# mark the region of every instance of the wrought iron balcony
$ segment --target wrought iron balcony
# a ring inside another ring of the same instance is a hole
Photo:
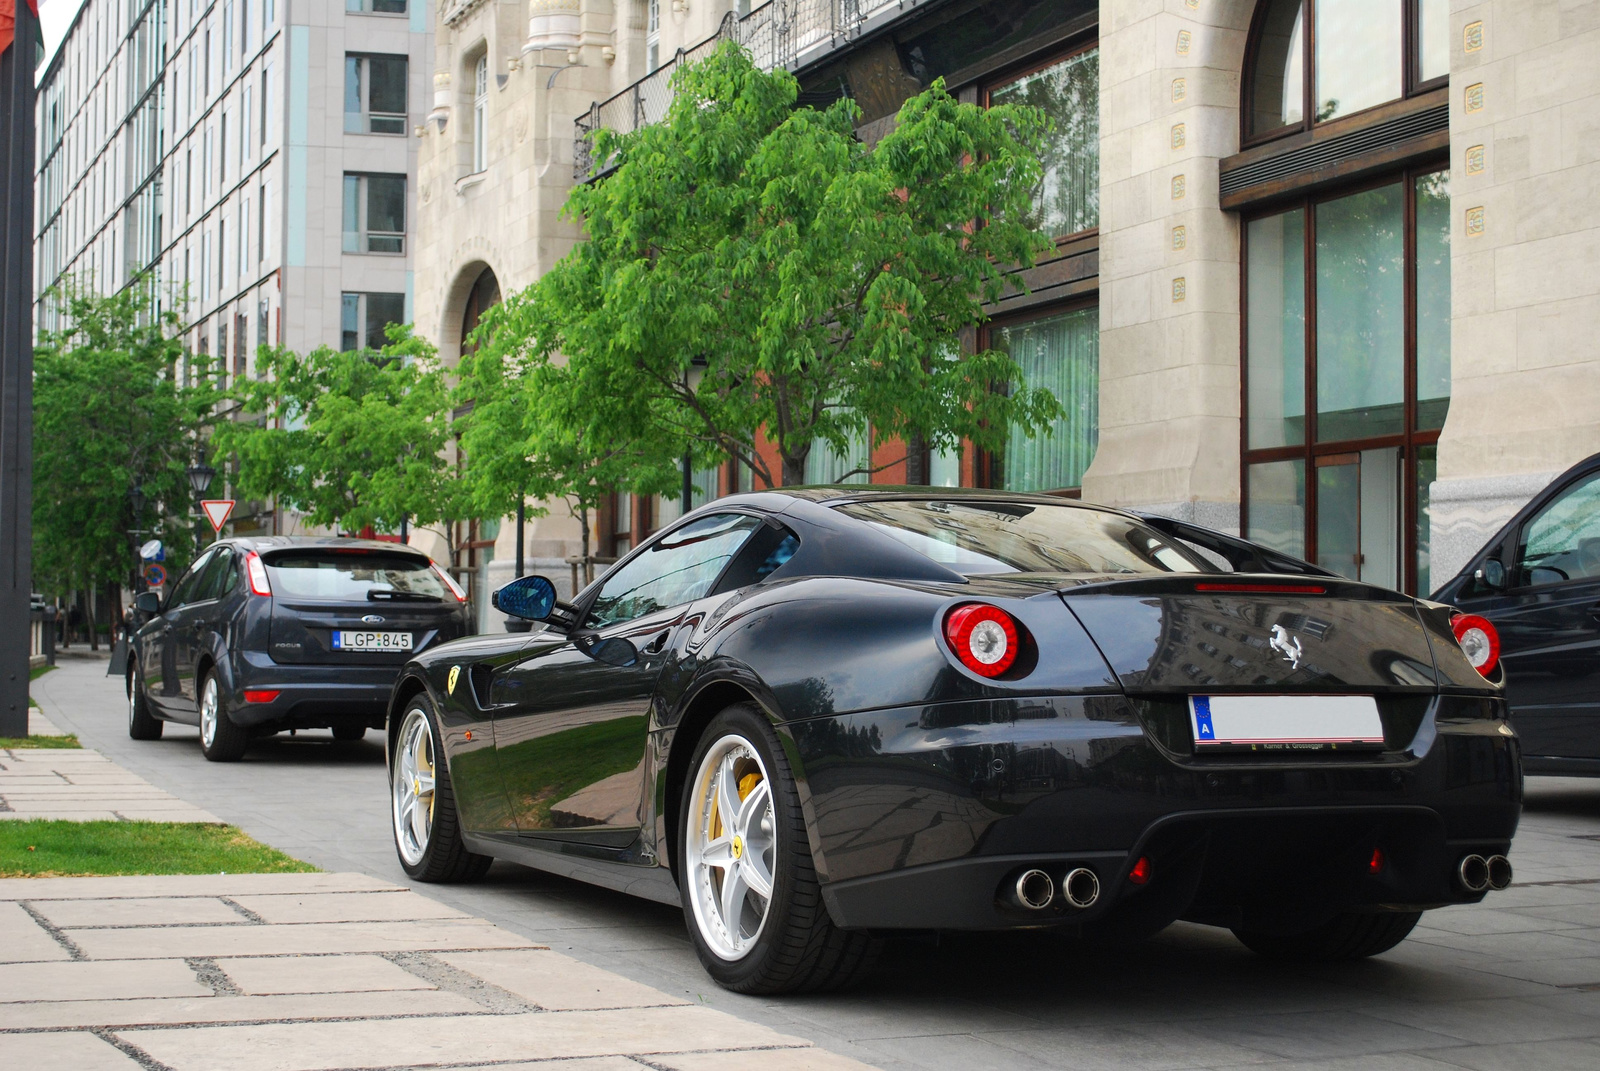
[[[605,170],[605,163],[593,160],[589,135],[603,127],[623,134],[664,119],[671,101],[670,77],[679,66],[705,58],[723,40],[734,40],[749,51],[755,64],[766,71],[781,66],[796,71],[843,44],[934,0],[771,0],[740,17],[729,11],[715,35],[687,49],[679,49],[672,59],[616,95],[592,104],[588,112],[575,119],[574,177],[580,183]]]

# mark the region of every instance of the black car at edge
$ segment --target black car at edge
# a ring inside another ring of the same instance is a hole
[[[1562,473],[1512,517],[1432,598],[1478,620],[1482,639],[1492,675],[1503,680],[1511,718],[1521,740],[1527,773],[1600,776],[1600,454],[1595,454]]]
[[[465,594],[423,553],[400,544],[349,539],[275,536],[225,539],[206,549],[163,599],[154,592],[139,595],[135,606],[149,618],[132,636],[126,681],[130,737],[159,739],[166,720],[199,726],[203,753],[214,762],[241,758],[251,738],[288,729],[331,728],[338,739],[358,740],[369,727],[382,728],[392,687],[402,664],[414,654],[468,632]]]
[[[736,495],[703,507],[647,541],[566,605],[542,576],[518,579],[494,594],[500,610],[547,623],[542,632],[476,637],[430,649],[408,662],[394,688],[388,731],[392,812],[401,865],[420,881],[472,880],[500,857],[682,907],[697,954],[718,983],[747,993],[822,989],[859,978],[886,932],[1050,928],[1109,936],[1148,936],[1179,918],[1227,927],[1263,955],[1353,959],[1398,944],[1426,909],[1475,901],[1512,881],[1506,854],[1522,808],[1519,750],[1498,688],[1473,669],[1452,632],[1449,609],[1337,576],[1245,541],[1185,524],[1041,496],[949,489],[832,487]]]

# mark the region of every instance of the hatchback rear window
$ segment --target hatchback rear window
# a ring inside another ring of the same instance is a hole
[[[1020,572],[1114,574],[1193,573],[1215,571],[1182,547],[1134,519],[1092,508],[978,500],[891,500],[849,504],[838,507],[841,512],[865,522],[934,561],[967,575]]]
[[[292,597],[337,600],[368,601],[370,591],[379,599],[406,598],[443,601],[448,593],[443,582],[429,563],[410,556],[377,553],[303,552],[277,555],[266,560],[274,594]]]

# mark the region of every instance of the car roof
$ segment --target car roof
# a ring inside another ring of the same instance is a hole
[[[701,509],[740,502],[780,512],[786,507],[782,499],[810,502],[829,508],[859,502],[890,500],[946,500],[959,497],[968,499],[1034,503],[1123,513],[1115,508],[1054,495],[980,488],[897,485],[864,485],[832,484],[799,486],[766,489],[718,498]]]

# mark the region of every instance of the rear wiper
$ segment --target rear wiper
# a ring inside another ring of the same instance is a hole
[[[391,589],[369,589],[366,596],[369,601],[397,601],[439,603],[443,601],[441,597],[429,594]]]

